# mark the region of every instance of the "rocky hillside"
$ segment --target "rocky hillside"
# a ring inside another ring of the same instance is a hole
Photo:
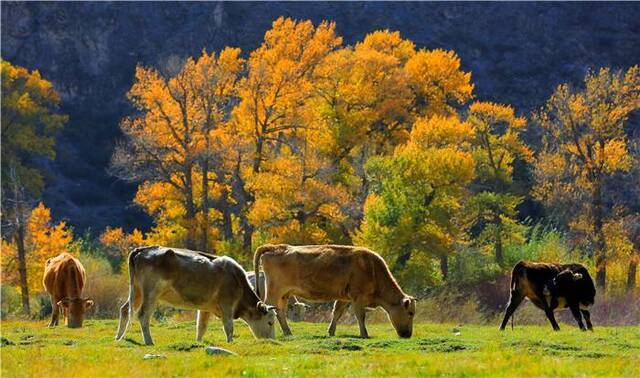
[[[374,29],[396,29],[420,47],[454,49],[462,58],[464,69],[473,71],[477,97],[512,104],[521,112],[526,113],[541,104],[557,84],[564,81],[578,82],[589,68],[607,65],[620,68],[640,63],[640,5],[632,3],[358,3],[102,3],[12,3],[2,2],[2,58],[19,65],[38,70],[55,85],[64,100],[64,111],[70,115],[70,121],[59,144],[57,160],[51,164],[45,200],[53,209],[55,218],[65,218],[77,229],[101,230],[107,225],[119,225],[129,228],[148,224],[149,220],[130,204],[135,187],[118,181],[108,175],[107,168],[112,149],[119,137],[118,120],[131,111],[124,95],[132,83],[135,64],[159,65],[171,58],[197,54],[202,49],[217,50],[227,45],[238,46],[247,52],[259,45],[272,20],[281,15],[317,21],[334,20],[346,43],[354,43]]]

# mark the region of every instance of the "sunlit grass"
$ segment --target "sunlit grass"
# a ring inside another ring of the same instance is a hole
[[[571,325],[564,325],[560,332],[553,332],[548,326],[522,326],[500,333],[495,326],[424,324],[416,325],[413,338],[407,340],[396,337],[389,323],[369,324],[371,339],[359,340],[356,326],[339,325],[336,338],[325,337],[326,323],[292,323],[294,337],[280,337],[275,341],[256,341],[242,322],[236,322],[236,341],[226,344],[220,322],[212,321],[203,343],[195,343],[195,325],[193,321],[179,322],[170,321],[152,323],[152,331],[156,346],[140,346],[142,340],[137,321],[131,326],[124,341],[116,342],[113,338],[117,325],[115,320],[88,320],[82,329],[45,328],[46,322],[2,321],[3,346],[1,352],[3,377],[39,376],[223,376],[411,376],[424,375],[487,376],[640,376],[640,327],[596,327],[596,332],[581,332]],[[240,356],[208,356],[203,349],[208,345],[216,345],[236,352]],[[159,354],[167,358],[144,360],[144,354]]]

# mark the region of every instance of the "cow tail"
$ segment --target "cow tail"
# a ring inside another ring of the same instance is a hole
[[[514,326],[514,321],[515,315],[515,311],[514,311],[511,317],[511,326],[513,332]]]
[[[260,260],[263,254],[270,252],[274,250],[274,246],[269,244],[258,247],[255,252],[253,263],[254,264],[255,280],[255,290],[258,298],[262,298],[260,293],[259,276],[260,264]],[[266,286],[265,289],[266,291]]]
[[[523,261],[519,261],[514,267],[512,271],[511,277],[510,290],[512,291],[516,289],[517,289],[518,280],[517,278],[520,272],[524,267],[524,263]]]
[[[518,278],[517,278],[520,273],[520,272],[524,266],[524,262],[523,261],[519,261],[514,267],[512,271],[510,287],[511,292],[512,292],[518,288]],[[511,326],[512,330],[514,329],[514,325],[515,311],[514,311],[511,317]]]
[[[140,248],[136,248],[129,254],[128,259],[129,277],[130,281],[128,298],[129,308],[129,321],[133,320],[134,308],[133,310],[134,304],[134,289],[135,263],[135,259],[142,249]]]

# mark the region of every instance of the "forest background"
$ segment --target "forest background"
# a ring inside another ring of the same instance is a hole
[[[49,308],[41,283],[43,263],[65,249],[81,258],[89,273],[87,293],[97,301],[94,317],[112,317],[127,288],[125,257],[132,247],[144,244],[179,246],[233,256],[248,269],[253,249],[265,242],[299,244],[332,243],[364,245],[382,254],[406,291],[423,298],[423,316],[431,320],[489,321],[500,312],[508,298],[508,271],[518,259],[583,263],[588,266],[599,288],[597,321],[618,324],[638,324],[638,263],[640,259],[640,135],[637,110],[640,106],[640,70],[631,56],[629,65],[580,68],[549,88],[546,99],[524,111],[500,100],[500,92],[486,98],[477,93],[474,74],[454,50],[420,45],[395,30],[369,30],[362,38],[346,44],[333,22],[278,17],[273,22],[257,47],[245,51],[231,46],[209,51],[203,46],[191,54],[172,54],[152,64],[140,63],[130,74],[124,113],[117,121],[121,134],[109,155],[108,174],[135,190],[131,205],[143,213],[97,228],[73,227],[73,217],[52,217],[46,193],[58,170],[69,136],[95,133],[91,126],[69,117],[65,111],[66,86],[7,60],[2,60],[2,316],[45,316]],[[82,151],[96,148],[88,140]]]

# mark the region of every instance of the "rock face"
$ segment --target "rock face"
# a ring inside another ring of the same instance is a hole
[[[118,121],[132,111],[124,95],[131,85],[136,64],[159,66],[172,58],[198,54],[203,49],[218,50],[227,45],[241,47],[245,53],[257,47],[272,21],[280,15],[319,22],[325,19],[335,21],[339,32],[349,45],[361,39],[369,32],[378,29],[398,30],[420,47],[454,49],[461,57],[464,69],[472,71],[478,98],[513,104],[518,111],[525,113],[540,105],[560,82],[579,82],[588,69],[606,65],[621,69],[640,62],[640,6],[632,3],[362,3],[97,3],[4,3],[2,7],[2,58],[22,66],[40,70],[44,77],[53,81],[64,102],[63,111],[70,115],[70,120],[59,143],[56,161],[49,168],[51,172],[44,200],[53,209],[55,218],[67,218],[70,224],[81,230],[89,228],[98,233],[107,225],[119,225],[128,228],[149,224],[149,220],[130,204],[136,186],[120,182],[109,176],[107,169],[112,150],[119,137]]]

